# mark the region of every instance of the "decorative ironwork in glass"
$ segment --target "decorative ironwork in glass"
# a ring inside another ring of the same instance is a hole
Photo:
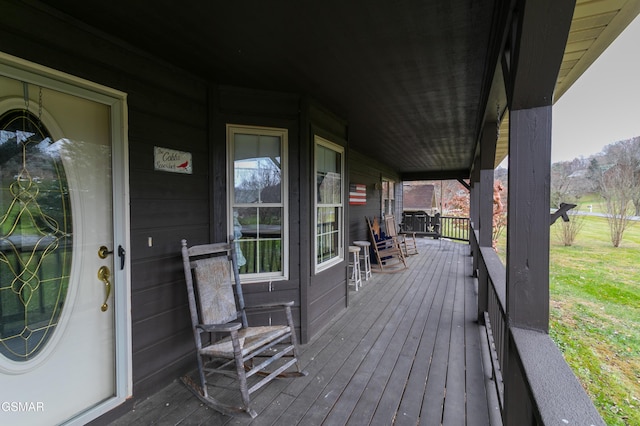
[[[34,358],[45,346],[59,322],[66,298],[70,276],[72,251],[72,219],[67,180],[58,153],[60,142],[55,143],[39,119],[26,110],[12,110],[0,115],[0,354],[13,361],[27,361]]]

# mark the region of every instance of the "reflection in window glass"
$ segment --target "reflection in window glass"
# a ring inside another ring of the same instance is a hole
[[[62,316],[68,290],[73,250],[73,222],[69,186],[59,152],[66,140],[54,141],[38,117],[23,109],[6,111],[0,115],[0,356],[14,362],[25,362],[33,359],[47,346]]]
[[[343,148],[316,136],[315,161],[316,189],[316,240],[315,244],[316,258],[316,272],[341,261],[343,257],[343,228],[342,224],[343,218],[343,184],[342,180],[343,172]]]
[[[286,130],[249,127],[228,126],[229,151],[233,161],[230,214],[232,231],[237,244],[240,272],[243,279],[260,279],[286,276],[286,192],[287,188],[283,166],[283,154],[286,148]]]
[[[382,184],[382,193],[381,202],[382,200],[381,210],[382,216],[387,215],[393,215],[395,210],[395,182],[387,179],[383,177]]]

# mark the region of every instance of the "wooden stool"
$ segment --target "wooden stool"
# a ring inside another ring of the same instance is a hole
[[[349,245],[349,254],[352,255],[352,259],[349,264],[352,269],[351,277],[350,280],[353,280],[355,287],[356,292],[362,285],[361,273],[360,268],[359,254],[361,250],[361,248],[357,246],[353,246]]]
[[[371,265],[370,260],[370,247],[371,243],[367,241],[354,241],[354,245],[361,247],[363,251],[362,257],[364,261],[364,270],[365,280],[368,280],[372,275]]]

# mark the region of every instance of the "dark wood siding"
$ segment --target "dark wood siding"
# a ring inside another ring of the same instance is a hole
[[[380,218],[381,214],[381,203],[382,191],[381,189],[382,177],[395,180],[396,184],[395,186],[396,218],[401,218],[402,204],[402,187],[399,176],[390,169],[367,156],[357,152],[350,150],[348,163],[349,167],[349,183],[358,183],[366,185],[367,197],[366,205],[362,206],[358,205],[351,205],[348,210],[349,242],[360,240],[369,240],[369,231],[366,224],[365,216],[372,218],[375,216]]]

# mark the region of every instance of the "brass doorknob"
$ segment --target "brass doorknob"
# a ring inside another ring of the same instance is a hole
[[[105,291],[106,293],[104,302],[101,307],[101,312],[106,312],[108,308],[107,301],[110,295],[111,289],[111,284],[109,280],[111,273],[107,266],[101,266],[98,270],[97,276],[99,280],[101,280],[105,285]]]

